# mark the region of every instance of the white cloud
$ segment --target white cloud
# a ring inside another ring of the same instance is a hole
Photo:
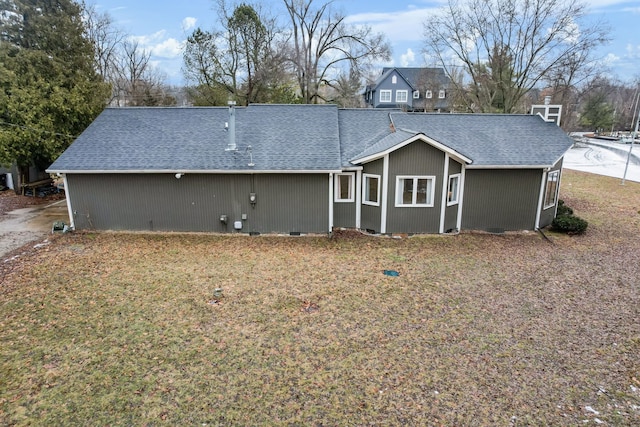
[[[193,17],[187,17],[183,19],[182,24],[182,29],[185,31],[189,30],[195,27],[197,22],[197,19]]]
[[[639,58],[640,56],[640,45],[627,44],[625,49],[626,51],[627,56],[631,58]]]
[[[620,57],[612,53],[608,53],[601,61],[606,66],[611,66],[620,60]]]
[[[180,56],[182,53],[183,46],[183,42],[177,40],[173,38],[170,38],[150,47],[152,55],[159,57],[166,58],[174,58]]]
[[[400,62],[402,67],[407,67],[413,64],[415,60],[415,55],[412,49],[408,48],[406,52],[407,53],[402,54],[400,58],[401,58]]]
[[[166,34],[166,30],[161,30],[152,34],[136,36],[132,36],[131,39],[136,42],[143,47],[149,47],[153,44],[157,43],[161,41],[165,38]]]
[[[423,41],[423,23],[436,12],[437,8],[411,8],[413,9],[387,13],[363,13],[348,16],[346,21],[350,23],[359,24],[367,24],[376,32],[381,32],[385,34],[392,43],[403,41]]]

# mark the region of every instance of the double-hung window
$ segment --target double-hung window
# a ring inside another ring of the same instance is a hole
[[[396,198],[395,207],[433,207],[434,203],[434,196],[435,176],[398,176],[396,179]]]
[[[408,91],[406,90],[397,90],[396,93],[396,103],[406,103],[408,99]]]
[[[555,205],[557,200],[558,191],[559,175],[559,170],[548,172],[545,192],[544,205],[544,209],[547,209]]]
[[[460,176],[460,174],[455,174],[450,176],[449,177],[448,187],[447,202],[447,206],[456,205],[459,201]]]
[[[354,202],[354,173],[340,173],[335,175],[334,182],[334,202]]]
[[[392,91],[390,90],[380,90],[380,102],[391,102],[392,100]]]
[[[380,176],[371,174],[363,174],[363,204],[367,205],[378,206],[380,205]]]

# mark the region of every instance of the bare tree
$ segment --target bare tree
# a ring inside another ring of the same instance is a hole
[[[595,48],[608,40],[606,25],[602,23],[580,24],[586,13],[586,6],[578,0],[469,0],[465,1],[449,0],[441,13],[431,18],[425,25],[425,53],[437,61],[451,77],[456,67],[462,67],[466,77],[464,87],[451,80],[469,110],[481,112],[498,111],[508,113],[524,109],[523,97],[543,79],[551,79],[563,70],[571,70],[574,77],[590,62]]]
[[[283,36],[276,23],[276,19],[257,6],[242,3],[231,6],[224,0],[218,0],[219,30],[207,31],[198,28],[188,37],[185,49],[183,71],[186,78],[195,85],[191,87],[191,91],[196,97],[198,103],[225,104],[228,96],[245,105],[255,102],[270,102],[276,89],[288,78],[284,66]]]
[[[321,92],[321,85],[334,87],[344,67],[364,77],[367,66],[374,60],[390,60],[390,48],[383,35],[374,33],[369,26],[357,26],[346,24],[344,14],[334,13],[331,8],[333,0],[322,3],[316,8],[313,0],[283,0],[291,22],[291,45],[290,60],[294,68],[300,92],[304,103],[316,103],[325,99]]]
[[[114,77],[115,71],[115,65],[119,53],[119,49],[126,36],[124,32],[117,28],[113,22],[112,18],[107,12],[101,13],[97,12],[94,6],[87,6],[85,10],[87,37],[93,42],[94,48],[95,67],[97,72],[108,82]]]

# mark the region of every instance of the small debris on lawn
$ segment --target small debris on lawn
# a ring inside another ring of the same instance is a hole
[[[207,303],[210,305],[219,305],[220,303],[220,301],[216,299],[212,300],[211,300]]]
[[[308,313],[316,311],[320,308],[319,307],[316,303],[309,301],[304,301],[302,306],[301,311],[304,312]]]
[[[385,275],[395,277],[399,276],[399,272],[394,270],[384,270],[383,273]]]
[[[586,412],[590,412],[596,415],[599,415],[599,411],[596,410],[590,406],[585,406],[585,408],[584,408]]]

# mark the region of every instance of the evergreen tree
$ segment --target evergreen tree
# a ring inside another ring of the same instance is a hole
[[[92,43],[87,39],[80,5],[71,0],[1,0],[2,13],[0,17],[0,161],[4,164],[16,163],[20,173],[20,182],[28,181],[27,171],[31,165],[43,170],[88,126],[103,109],[109,93],[109,88],[95,71],[93,60],[94,55]]]

